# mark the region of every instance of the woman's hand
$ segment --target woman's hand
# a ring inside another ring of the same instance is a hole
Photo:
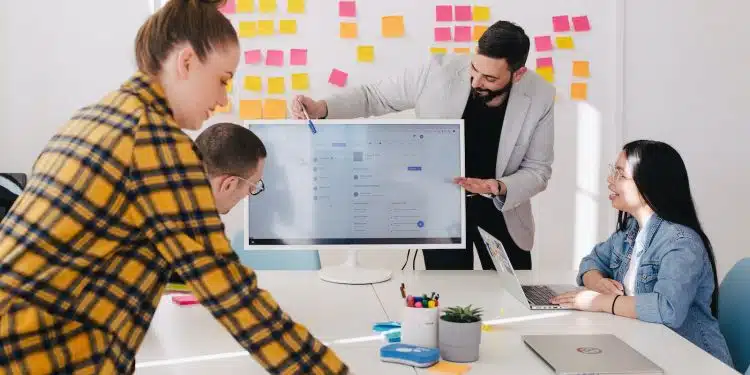
[[[610,307],[606,304],[608,300],[611,305],[612,296],[608,296],[593,290],[585,289],[565,293],[552,298],[550,302],[565,308],[571,308],[584,311],[599,312],[609,312]]]
[[[590,289],[598,292],[602,294],[611,295],[624,295],[624,287],[619,281],[607,278],[600,278]]]

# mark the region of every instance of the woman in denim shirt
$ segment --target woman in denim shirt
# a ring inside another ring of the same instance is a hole
[[[587,289],[568,293],[553,298],[552,302],[566,307],[589,311],[600,311],[665,325],[728,365],[732,367],[732,360],[717,321],[717,280],[715,262],[710,242],[700,225],[691,195],[686,168],[678,152],[668,144],[652,141],[636,141],[625,145],[608,179],[608,184],[612,206],[619,210],[617,231],[606,241],[597,245],[589,255],[581,260],[577,281]]]

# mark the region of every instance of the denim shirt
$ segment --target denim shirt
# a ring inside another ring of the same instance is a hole
[[[636,318],[647,322],[663,324],[731,367],[733,365],[725,339],[719,329],[718,321],[711,313],[711,299],[715,285],[710,261],[699,233],[685,226],[666,221],[654,214],[645,227],[645,240],[636,277],[635,290]],[[577,282],[583,286],[583,275],[590,270],[598,270],[606,277],[622,282],[628,269],[631,256],[639,229],[637,221],[631,217],[624,231],[617,231],[606,241],[595,246],[592,252],[581,260]]]

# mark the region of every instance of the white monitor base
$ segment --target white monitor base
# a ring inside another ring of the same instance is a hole
[[[333,283],[358,285],[367,284],[371,284],[383,282],[390,280],[392,272],[386,269],[370,269],[362,267],[358,263],[356,250],[349,250],[348,259],[343,265],[336,266],[324,267],[319,271],[319,275],[322,280]]]

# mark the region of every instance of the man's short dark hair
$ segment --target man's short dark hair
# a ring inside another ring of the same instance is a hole
[[[510,70],[514,72],[525,66],[528,56],[530,48],[530,40],[521,27],[509,21],[498,21],[489,27],[480,38],[478,42],[478,54],[495,59],[506,59]]]
[[[233,123],[217,123],[204,130],[196,139],[196,144],[202,156],[208,175],[212,177],[225,174],[238,176],[246,178],[249,171],[257,167],[259,160],[267,156],[266,148],[260,138],[249,129]]]

